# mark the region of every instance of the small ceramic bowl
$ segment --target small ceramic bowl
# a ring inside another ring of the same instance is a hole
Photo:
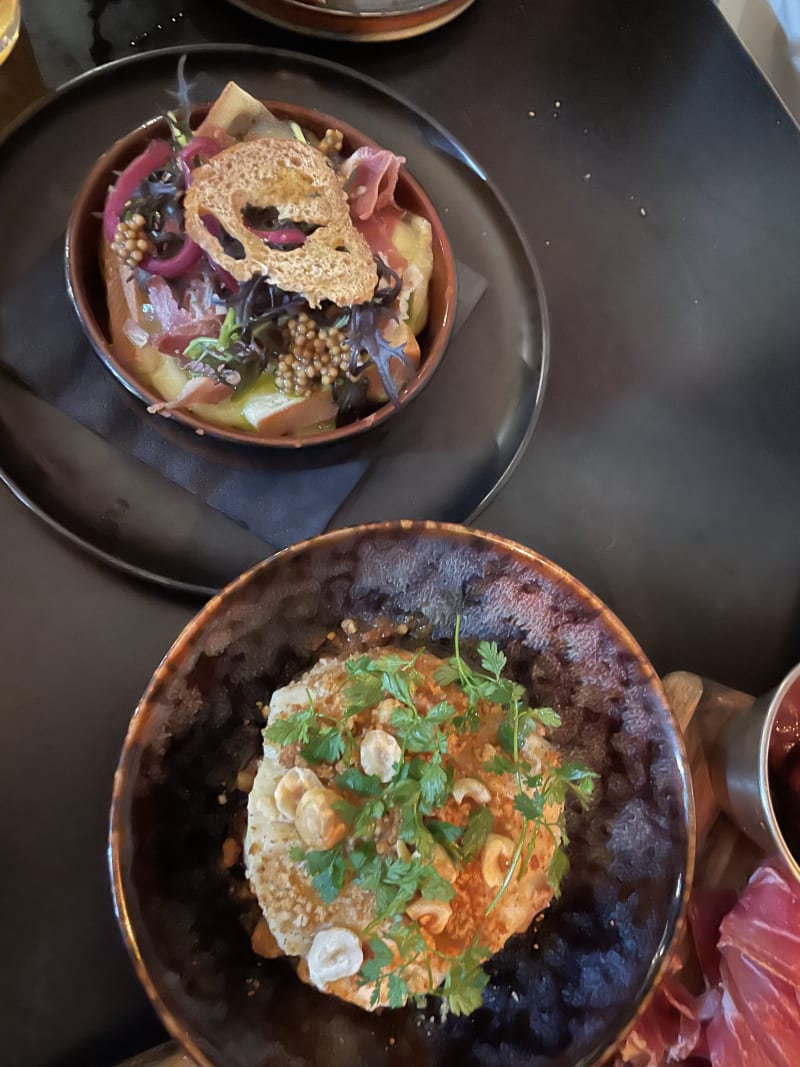
[[[607,608],[575,579],[534,552],[490,534],[440,524],[399,522],[335,531],[280,552],[241,577],[207,605],[182,633],[154,675],[131,723],[114,784],[110,845],[113,890],[119,922],[140,978],[169,1030],[202,1067],[429,1067],[515,1065],[530,1067],[587,1067],[604,1061],[646,1005],[682,929],[694,858],[694,810],[685,749],[659,680],[636,642]],[[567,809],[570,868],[560,897],[528,932],[515,936],[491,962],[483,1006],[467,1019],[409,1008],[372,1014],[317,992],[297,979],[287,960],[263,960],[252,953],[245,916],[254,904],[241,871],[223,865],[223,843],[230,835],[241,839],[251,767],[260,750],[263,718],[259,703],[312,663],[346,618],[369,624],[378,619],[425,630],[425,644],[439,654],[450,654],[457,615],[464,644],[494,638],[506,652],[511,675],[526,686],[534,702],[558,708],[563,722],[552,738],[566,757],[586,763],[600,775],[591,807]]]
[[[162,402],[164,398],[137,377],[133,368],[116,354],[110,338],[105,289],[99,257],[102,223],[100,217],[108,190],[118,172],[143,151],[149,140],[169,136],[165,120],[159,117],[145,123],[113,144],[97,161],[75,199],[68,225],[65,250],[67,287],[73,306],[94,349],[118,380],[148,406]],[[175,410],[170,417],[208,435],[229,441],[281,448],[296,448],[343,440],[382,424],[408,405],[429,383],[444,354],[453,328],[456,304],[456,278],[454,258],[443,225],[429,198],[405,167],[401,168],[395,195],[398,205],[430,220],[433,237],[433,271],[430,284],[430,307],[428,321],[418,339],[422,358],[416,375],[404,392],[399,408],[388,402],[369,415],[350,424],[313,434],[277,436],[225,427],[201,419],[187,411]],[[376,146],[373,140],[341,121],[316,110],[274,101],[263,102],[278,118],[292,120],[321,137],[327,128],[339,128],[344,135],[344,150],[347,155],[364,145]],[[193,108],[191,123],[193,130],[201,123],[210,105]]]

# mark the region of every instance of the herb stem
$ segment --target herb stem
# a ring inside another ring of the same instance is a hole
[[[506,891],[513,877],[521,856],[528,826],[528,820],[523,814],[523,821],[521,830],[510,864],[503,881],[495,896],[485,912],[488,916],[499,902]],[[515,767],[515,775],[519,792],[524,793],[520,764],[519,737],[520,708],[519,701],[514,701],[513,710],[513,756]],[[520,878],[523,872],[520,867]]]

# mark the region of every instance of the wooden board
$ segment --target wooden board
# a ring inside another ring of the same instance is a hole
[[[705,751],[709,739],[716,737],[732,716],[749,708],[754,701],[754,697],[687,672],[674,672],[664,677],[663,682],[667,697],[684,734],[691,767],[697,815],[697,860],[693,884],[707,888],[721,887],[741,890],[764,856],[763,851],[740,832],[720,808],[713,791]]]

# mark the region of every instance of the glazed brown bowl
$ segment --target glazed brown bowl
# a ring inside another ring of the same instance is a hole
[[[68,293],[85,332],[97,354],[122,385],[148,406],[162,402],[164,398],[137,377],[131,365],[116,354],[110,336],[105,288],[99,257],[102,229],[101,215],[108,189],[118,172],[141,153],[150,140],[169,137],[165,119],[157,118],[147,122],[113,144],[96,162],[75,199],[68,223],[65,250],[65,266]],[[430,307],[428,321],[418,339],[422,358],[417,373],[405,391],[399,408],[388,402],[364,418],[335,429],[314,434],[277,436],[224,427],[204,420],[187,411],[172,411],[169,416],[199,432],[224,440],[269,447],[296,448],[318,445],[350,438],[384,423],[404,408],[427,386],[443,357],[453,328],[456,305],[456,276],[454,259],[443,224],[430,200],[405,166],[400,169],[396,195],[398,205],[430,220],[433,239],[433,271],[430,284]],[[338,119],[313,109],[268,100],[263,102],[277,117],[292,120],[321,137],[327,128],[338,128],[344,133],[344,149],[348,154],[365,145],[377,147],[374,141]],[[196,129],[211,106],[207,104],[192,109],[191,128]]]
[[[582,1067],[603,1062],[646,1004],[682,929],[694,858],[694,809],[685,748],[657,676],[631,635],[604,605],[569,574],[528,549],[489,534],[441,524],[400,522],[335,531],[287,549],[249,571],[209,603],[183,632],[158,668],[132,720],[115,778],[109,854],[116,910],[136,971],[167,1027],[203,1067],[451,1067]],[[449,654],[459,613],[463,643],[494,638],[506,652],[512,675],[527,687],[532,701],[559,709],[564,723],[552,736],[567,758],[582,760],[600,775],[591,807],[567,809],[571,870],[538,927],[515,937],[491,960],[483,1007],[470,1017],[440,1017],[411,1007],[372,1015],[300,983],[287,961],[266,961],[253,954],[242,914],[252,903],[241,869],[225,870],[221,858],[224,839],[240,834],[249,784],[238,777],[259,753],[263,718],[258,704],[312,663],[343,620],[404,622],[436,653]]]
[[[316,36],[363,41],[391,41],[427,33],[444,25],[464,12],[475,0],[373,0],[340,0],[328,5],[325,0],[230,0],[237,6],[257,17],[263,18],[287,29]]]

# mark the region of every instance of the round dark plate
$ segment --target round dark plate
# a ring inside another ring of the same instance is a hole
[[[156,672],[130,725],[114,786],[110,850],[116,910],[138,973],[166,1025],[203,1067],[586,1067],[606,1056],[645,1006],[681,932],[694,860],[694,808],[686,752],[660,682],[639,646],[615,616],[577,580],[536,553],[490,534],[431,523],[396,523],[334,531],[277,554],[234,582],[187,626]],[[488,966],[491,980],[476,1014],[440,1021],[438,1007],[368,1013],[303,985],[285,960],[264,961],[253,954],[243,914],[249,904],[243,874],[223,869],[222,842],[230,835],[240,839],[245,797],[236,777],[259,753],[264,719],[258,702],[312,664],[344,618],[406,622],[436,654],[450,655],[457,614],[465,649],[482,639],[497,641],[507,655],[509,674],[526,687],[532,703],[557,708],[563,724],[551,734],[564,759],[581,761],[600,775],[588,810],[571,803],[566,811],[570,866],[560,897],[531,929],[512,938]]]
[[[38,295],[42,286],[40,266],[61,247],[72,200],[97,157],[116,139],[169,103],[179,54],[189,51],[188,69],[195,100],[213,99],[228,80],[235,79],[256,96],[293,102],[334,114],[402,155],[443,218],[457,262],[467,269],[467,284],[459,272],[461,300],[475,278],[485,280],[486,290],[462,326],[458,320],[446,356],[426,391],[384,429],[353,443],[353,460],[370,459],[368,471],[331,520],[331,525],[404,517],[470,522],[505,481],[529,440],[542,400],[548,353],[547,315],[539,273],[507,207],[477,162],[436,122],[374,82],[337,65],[290,53],[233,45],[162,51],[125,60],[86,74],[63,87],[7,135],[0,152],[0,203],[20,206],[5,213],[4,238],[14,255],[0,258],[0,303],[8,292]],[[168,496],[181,493],[181,509],[191,510],[181,489],[151,497],[134,476],[131,458],[98,442],[106,479],[113,471],[114,491],[105,498],[90,447],[81,463],[45,425],[45,408],[30,408],[21,419],[17,397],[5,391],[0,373],[0,475],[19,497],[88,549],[144,577],[206,592],[241,572],[242,552],[227,554],[218,516],[206,524],[207,506],[198,502],[179,553],[161,532],[173,521]],[[63,335],[58,324],[76,325],[65,292],[48,290],[46,321],[52,324],[52,369],[57,376]],[[24,374],[25,338],[5,327],[0,315],[0,359]],[[205,542],[205,527],[213,528],[213,546]],[[86,341],[86,360],[97,360]],[[175,449],[174,440],[164,440],[164,449]],[[128,402],[120,385],[120,403]]]
[[[343,40],[378,41],[391,41],[416,36],[439,28],[465,11],[475,0],[230,0],[237,6],[255,16],[292,30],[315,36]]]

